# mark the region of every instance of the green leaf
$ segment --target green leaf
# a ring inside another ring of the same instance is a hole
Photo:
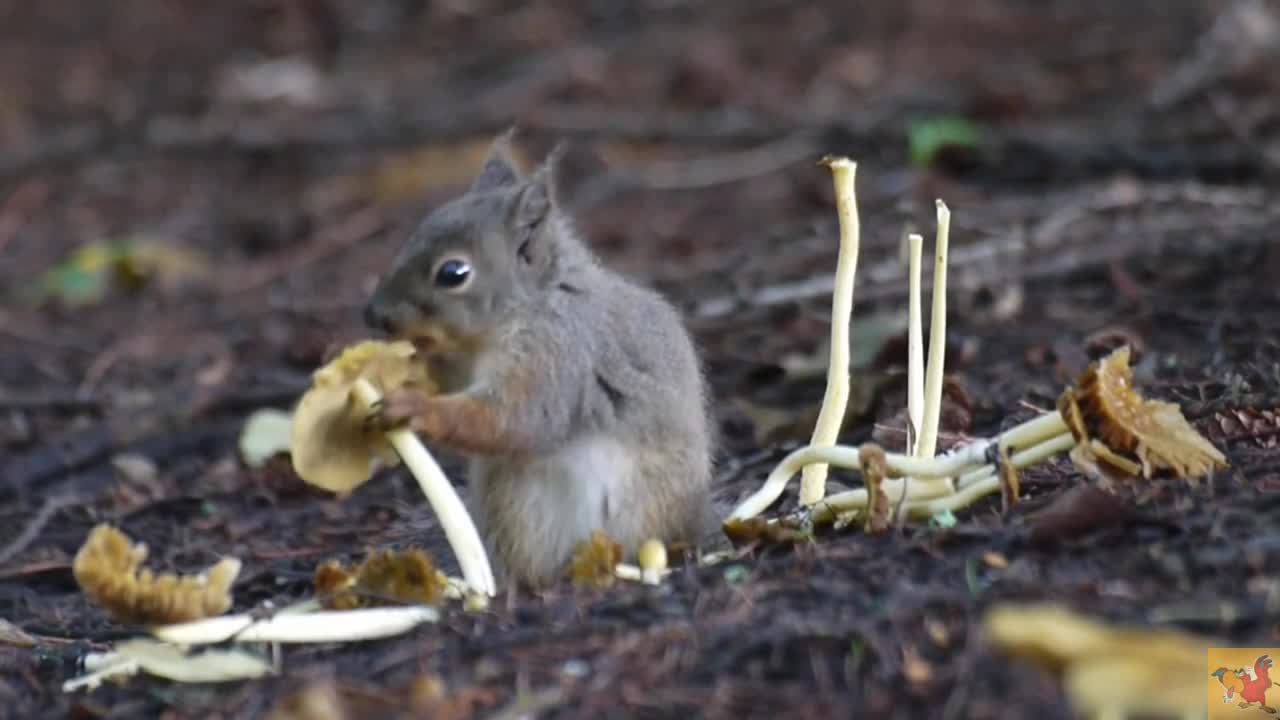
[[[953,528],[956,524],[957,520],[953,513],[949,509],[932,516],[929,521],[929,525],[936,528],[947,529]]]
[[[102,272],[92,270],[73,264],[67,264],[48,271],[43,277],[39,294],[41,299],[52,296],[71,306],[79,306],[93,303],[101,299],[105,292],[105,278]]]
[[[744,565],[732,565],[723,569],[723,576],[726,582],[731,585],[739,584],[743,582],[747,579],[749,571]]]
[[[981,127],[965,118],[953,116],[938,116],[921,121],[911,123],[908,132],[908,139],[911,161],[917,165],[928,165],[942,148],[949,146],[976,147],[983,141],[983,131]]]

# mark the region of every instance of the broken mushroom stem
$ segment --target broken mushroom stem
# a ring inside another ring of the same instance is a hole
[[[902,510],[910,517],[927,518],[939,513],[961,509],[988,495],[999,491],[1001,486],[997,466],[987,464],[962,476],[956,491],[931,497],[906,494]],[[827,522],[842,514],[865,509],[869,501],[868,493],[864,488],[828,496],[822,504],[814,509],[813,522]],[[1018,470],[1035,465],[1055,455],[1069,451],[1075,442],[1069,432],[1010,456],[1009,463]],[[886,482],[882,486],[892,502],[903,498],[902,484],[891,485]]]
[[[923,414],[915,456],[922,458],[934,457],[941,411],[941,401],[944,370],[946,338],[946,294],[947,258],[949,238],[950,213],[943,201],[937,200],[937,229],[933,280],[930,334],[923,394]]]
[[[912,478],[908,500],[936,498],[951,493],[950,484],[928,483],[929,479],[945,479],[960,476],[962,488],[966,477],[972,482],[982,476],[966,476],[965,472],[991,468],[988,453],[1000,444],[1009,449],[1022,449],[1014,458],[1048,441],[1054,441],[1053,448],[1068,443],[1055,453],[1070,449],[1071,433],[1060,413],[1055,411],[1037,417],[1008,430],[994,438],[974,441],[943,455],[927,458],[891,453],[885,453],[886,469],[892,482],[885,482],[883,488],[892,500],[902,497],[904,483],[900,479],[908,476]],[[837,467],[855,469],[862,465],[859,448],[847,446],[818,446],[810,445],[792,452],[775,467],[759,490],[745,500],[732,512],[727,521],[747,520],[761,513],[781,495],[790,479],[808,465],[819,462]],[[860,489],[839,494],[850,497],[861,497],[865,506],[866,489]],[[836,496],[832,496],[814,508],[821,508]]]
[[[496,583],[483,544],[466,508],[441,468],[412,431],[405,427],[387,431],[387,439],[418,482],[430,505],[435,511],[448,540],[456,555],[465,580],[471,588],[488,596],[496,595]],[[372,409],[382,398],[375,385],[360,377],[352,386],[352,393],[359,402]]]

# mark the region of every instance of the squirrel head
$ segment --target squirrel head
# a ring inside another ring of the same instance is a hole
[[[539,302],[557,278],[573,237],[557,199],[556,166],[564,146],[556,146],[541,166],[525,177],[512,159],[512,129],[498,136],[469,191],[429,212],[406,241],[365,306],[365,323],[394,337],[411,340],[425,352],[459,350],[483,344],[483,339],[521,306]]]

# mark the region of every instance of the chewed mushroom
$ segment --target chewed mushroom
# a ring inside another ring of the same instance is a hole
[[[397,465],[400,460],[384,433],[370,429],[366,421],[368,410],[354,393],[356,382],[363,379],[383,394],[393,389],[409,386],[421,388],[428,395],[437,389],[427,374],[425,364],[415,361],[415,350],[410,342],[363,341],[348,348],[331,362],[314,373],[312,386],[303,396],[295,409],[290,441],[293,468],[306,483],[337,493],[347,493],[367,481],[380,464]]]
[[[306,483],[337,493],[347,493],[366,482],[380,463],[394,465],[401,458],[415,477],[439,520],[461,566],[465,580],[473,590],[490,596],[496,592],[492,570],[476,528],[448,478],[411,430],[405,428],[383,431],[371,427],[367,421],[375,403],[393,390],[412,389],[430,397],[439,390],[410,342],[362,341],[347,348],[338,357],[314,373],[312,386],[302,397],[294,413],[290,442],[293,468]]]

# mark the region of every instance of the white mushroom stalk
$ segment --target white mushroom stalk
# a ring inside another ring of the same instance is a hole
[[[310,643],[355,641],[388,637],[401,634],[422,623],[439,621],[439,610],[428,606],[410,606],[275,614],[268,618],[259,618],[249,614],[221,616],[185,623],[153,627],[150,632],[160,640],[184,646],[229,642],[246,642]]]
[[[849,335],[860,234],[855,188],[856,164],[845,157],[826,157],[824,162],[832,172],[839,224],[840,243],[838,255],[832,306],[830,354],[826,389],[811,442],[812,446],[829,447],[835,444],[845,415],[849,393]],[[824,498],[828,466],[820,463],[805,467],[801,483],[800,502],[802,506],[812,506]]]
[[[886,467],[889,476],[882,485],[890,500],[901,499],[903,490],[902,478],[909,476],[913,481],[908,500],[930,500],[951,494],[949,487],[937,484],[929,485],[919,480],[961,477],[958,485],[962,488],[981,479],[986,475],[966,475],[971,471],[987,469],[994,475],[994,467],[988,461],[988,453],[998,445],[1017,451],[1013,457],[1042,459],[1071,448],[1072,436],[1061,414],[1054,411],[1025,422],[993,438],[973,441],[940,456],[923,459],[903,454],[885,453]],[[756,516],[780,497],[790,479],[808,465],[819,462],[847,469],[860,468],[860,453],[858,448],[847,446],[816,447],[811,445],[793,451],[776,466],[760,489],[736,507],[727,520],[746,520]],[[845,498],[848,502],[866,504],[866,489],[858,489],[826,498],[819,508],[838,497]]]
[[[414,476],[438,518],[449,542],[455,553],[467,584],[476,591],[488,596],[496,595],[496,582],[482,541],[463,503],[441,468],[412,431],[405,427],[387,431],[388,441]],[[373,384],[362,378],[354,383],[352,392],[359,401],[371,409],[382,397]]]
[[[921,447],[920,436],[923,425],[924,379],[921,298],[921,266],[923,239],[921,235],[913,233],[908,236],[908,268],[909,280],[908,303],[908,417],[909,423],[907,453],[919,457]]]
[[[935,453],[940,415],[946,340],[946,293],[947,259],[949,236],[950,213],[943,201],[937,200],[937,232],[935,246],[935,260],[933,280],[930,336],[924,393],[924,410],[919,442],[916,457],[932,457]]]

